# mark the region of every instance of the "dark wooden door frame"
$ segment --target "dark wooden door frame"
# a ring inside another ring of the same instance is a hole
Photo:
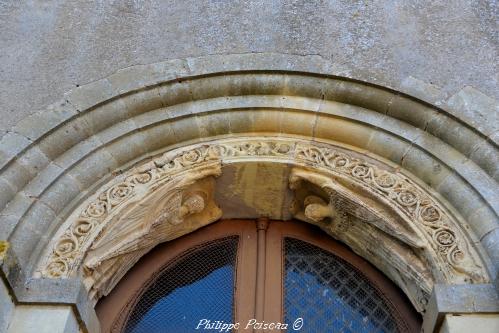
[[[168,267],[184,256],[186,252],[210,242],[230,236],[239,236],[235,280],[234,321],[242,324],[253,318],[267,322],[283,322],[284,318],[283,308],[284,300],[283,280],[284,262],[283,250],[285,237],[292,237],[312,244],[332,253],[356,267],[392,302],[410,327],[410,331],[418,332],[421,326],[420,319],[401,291],[396,288],[391,281],[369,263],[342,244],[334,240],[319,229],[306,223],[294,221],[269,221],[265,219],[257,220],[223,220],[205,227],[181,238],[159,245],[139,261],[121,280],[109,295],[101,299],[96,306],[96,311],[100,321],[102,332],[121,332],[131,311],[145,289]]]
[[[95,308],[101,324],[101,332],[121,332],[127,320],[130,313],[140,296],[151,282],[157,278],[163,270],[174,263],[187,251],[212,241],[230,236],[239,236],[235,277],[236,284],[235,289],[235,303],[234,316],[237,320],[246,321],[254,317],[254,304],[255,300],[254,291],[256,287],[256,257],[252,254],[256,252],[256,230],[254,221],[248,220],[226,220],[215,223],[176,240],[159,245],[146,255],[123,277],[110,294],[100,300]]]
[[[267,231],[267,253],[266,262],[267,270],[266,274],[265,321],[269,322],[284,321],[284,299],[285,295],[284,288],[284,241],[286,237],[297,239],[314,245],[342,259],[358,269],[384,297],[387,301],[391,302],[396,310],[407,325],[410,332],[419,332],[421,327],[421,320],[406,297],[386,276],[364,259],[356,254],[346,246],[333,239],[318,228],[302,222],[294,221],[273,221]]]

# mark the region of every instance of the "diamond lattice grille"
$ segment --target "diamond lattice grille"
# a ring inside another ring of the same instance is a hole
[[[403,332],[407,330],[397,313],[395,308],[367,278],[363,273],[344,260],[320,248],[300,240],[289,238],[285,238],[285,322],[292,323],[295,319],[300,317],[304,319],[304,325],[301,332]]]
[[[124,333],[158,333],[173,332],[177,333],[190,332],[196,332],[196,327],[201,319],[205,318],[227,322],[233,322],[233,305],[235,274],[235,267],[237,252],[238,237],[234,236],[212,242],[188,251],[182,255],[164,270],[145,289],[139,300],[131,312],[125,326]],[[212,330],[202,330],[207,332]]]

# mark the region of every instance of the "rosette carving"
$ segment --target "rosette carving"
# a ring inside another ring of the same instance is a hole
[[[484,267],[479,264],[478,254],[470,249],[467,243],[466,238],[451,215],[447,213],[443,206],[422,188],[400,173],[381,168],[376,165],[352,156],[347,156],[342,152],[338,152],[327,147],[321,147],[297,144],[295,158],[304,163],[354,182],[360,189],[375,198],[381,198],[391,209],[402,217],[411,227],[422,231],[426,235],[425,240],[429,246],[439,258],[441,265],[446,266],[443,270],[449,279],[455,282],[467,282],[471,281],[479,283],[487,281],[487,274]],[[343,163],[333,163],[339,160]]]
[[[84,262],[85,283],[90,292],[91,298],[97,298],[108,293],[114,285],[135,263],[141,256],[149,251],[158,244],[180,236],[219,219],[221,215],[221,211],[215,203],[213,198],[214,182],[213,176],[217,176],[220,171],[219,166],[214,167],[197,169],[195,173],[169,180],[159,187],[128,206],[127,209],[116,213],[112,220],[107,223],[103,235],[94,241],[88,250]]]
[[[142,221],[146,215],[150,226],[158,225],[168,226],[163,233],[177,237],[182,233],[170,228],[182,228],[190,217],[212,209],[213,200],[200,192],[185,192],[190,185],[177,185],[185,179],[200,179],[220,174],[222,164],[241,163],[248,161],[267,161],[273,163],[285,163],[336,180],[325,186],[322,180],[315,178],[306,180],[319,187],[319,191],[303,193],[297,208],[302,214],[303,219],[327,226],[336,235],[348,235],[351,229],[356,227],[353,221],[363,221],[381,232],[378,237],[395,239],[394,247],[403,245],[427,256],[424,261],[432,265],[431,269],[441,282],[458,283],[471,281],[479,283],[488,280],[488,275],[475,249],[451,213],[429,192],[403,174],[379,162],[345,149],[315,142],[286,138],[256,138],[252,137],[220,140],[169,151],[116,177],[108,184],[78,207],[63,225],[40,262],[37,275],[52,278],[70,277],[83,268],[87,277],[92,278],[101,268],[96,264],[99,260],[110,265],[122,265],[121,261],[112,259],[129,253],[138,246],[136,242],[105,252],[102,246],[116,223],[117,217],[142,205],[146,205],[144,200],[161,189],[170,193],[178,193],[169,198],[170,205],[165,205],[162,197],[154,214],[137,214],[134,221]],[[108,276],[107,282],[93,280],[88,285],[97,295],[111,287],[119,274],[114,277]],[[300,181],[291,177],[289,185],[297,188]],[[142,238],[152,234],[151,228],[142,230]],[[100,247],[103,252],[98,256],[96,251]],[[114,253],[107,258],[103,253]],[[425,286],[423,294],[429,292]]]
[[[201,145],[188,149],[181,149],[168,152],[148,162],[138,166],[122,176],[117,177],[111,186],[90,198],[84,205],[71,216],[64,232],[58,236],[47,256],[44,260],[36,275],[53,278],[67,277],[73,274],[81,267],[81,263],[91,244],[100,241],[104,238],[103,232],[116,215],[127,206],[134,204],[149,193],[164,185],[167,181],[173,184],[176,177],[180,179],[192,179],[207,174],[205,170],[209,170],[214,175],[219,173],[221,165],[223,159],[242,159],[259,157],[264,158],[288,158],[292,151],[295,143],[287,141],[236,140],[232,142],[222,142],[211,145]],[[199,213],[204,207],[211,206],[205,197],[198,194],[190,197],[173,210],[167,207],[156,217],[156,222],[163,220],[168,220],[170,225],[180,225],[186,216]]]

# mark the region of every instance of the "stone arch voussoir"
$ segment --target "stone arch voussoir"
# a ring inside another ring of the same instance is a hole
[[[155,212],[170,222],[172,236],[183,234],[226,213],[215,208],[219,205],[212,192],[232,172],[239,172],[236,165],[263,163],[287,173],[283,185],[291,198],[301,198],[291,208],[274,214],[279,218],[296,218],[319,225],[334,237],[341,239],[378,266],[403,288],[420,311],[433,283],[482,283],[496,279],[499,243],[497,130],[472,123],[451,108],[470,91],[464,89],[444,109],[393,90],[329,74],[335,71],[319,58],[272,54],[219,56],[183,59],[125,69],[99,81],[75,89],[46,111],[26,118],[0,139],[0,238],[9,241],[9,254],[16,262],[3,267],[11,284],[17,286],[55,283],[80,283],[84,279],[93,300],[113,286],[122,272],[97,288],[89,273],[100,265],[98,260],[84,264],[90,248],[74,243],[75,232],[81,237],[96,230],[92,222],[83,220],[73,225],[86,203],[101,196],[110,185],[119,180],[125,183],[136,168],[157,163],[158,159],[191,147],[203,147],[209,142],[288,142],[295,153],[299,143],[318,150],[310,161],[301,158],[245,156],[239,164],[218,156],[210,167],[198,173],[207,177],[187,179],[149,189],[135,177],[136,189],[142,188],[142,199],[133,203],[136,208],[151,200],[181,193],[173,212]],[[361,250],[354,238],[348,239],[336,223],[328,225],[323,222],[337,220],[356,229],[356,223],[366,223],[378,237],[385,237],[394,221],[399,221],[404,227],[391,242],[406,255],[421,262],[420,268],[402,270],[403,254],[381,261],[378,254]],[[327,160],[324,149],[347,154],[353,160],[366,161],[371,184],[344,175],[321,163]],[[400,203],[413,197],[408,194],[402,198],[391,192],[384,198],[379,182],[390,184],[392,177],[402,184],[413,186],[419,200],[416,208]],[[75,245],[81,253],[74,263],[52,261],[56,244],[69,231],[69,237],[58,252],[71,251]],[[257,216],[266,208],[248,200],[244,213]],[[32,288],[19,287],[28,302],[37,299]],[[339,202],[355,208],[353,216],[339,210]],[[177,230],[180,220],[192,221],[184,231]],[[47,262],[63,274],[47,274]],[[200,217],[208,206],[212,215]],[[104,244],[105,230],[98,234]],[[111,263],[110,258],[100,257],[103,262]],[[97,205],[92,209],[109,209]]]

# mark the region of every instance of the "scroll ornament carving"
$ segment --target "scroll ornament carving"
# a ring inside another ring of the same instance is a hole
[[[444,263],[447,277],[455,283],[467,282],[481,283],[487,281],[487,274],[484,267],[477,265],[480,261],[476,252],[467,246],[464,235],[444,208],[428,194],[404,175],[384,170],[373,164],[328,148],[305,145],[298,145],[295,152],[295,159],[315,168],[324,170],[353,181],[358,187],[375,196],[401,215],[408,221],[412,221],[413,226],[423,232],[427,242]],[[309,215],[318,208],[312,205],[308,210]],[[335,197],[333,188],[328,190],[333,192],[331,198],[334,203]],[[330,209],[329,214],[335,211]],[[324,207],[320,210],[325,211]]]
[[[217,151],[206,145],[175,156],[164,156],[139,167],[119,182],[90,200],[71,224],[55,243],[44,268],[40,272],[42,276],[52,278],[66,277],[71,275],[78,267],[89,245],[114,215],[130,203],[141,199],[144,195],[171,180],[173,175],[178,174],[179,171],[187,172],[190,168],[203,163],[214,166],[212,174],[220,173],[220,165]],[[172,218],[173,223],[181,223]],[[194,205],[189,201],[188,205]]]
[[[286,158],[292,150],[294,143],[275,141],[242,140],[233,142],[210,145],[201,145],[192,149],[168,152],[163,155],[133,169],[120,181],[95,197],[85,204],[78,215],[68,218],[72,222],[54,244],[51,251],[34,277],[58,278],[71,276],[78,270],[88,248],[113,216],[132,202],[138,200],[148,192],[153,191],[164,182],[188,174],[192,175],[199,171],[194,169],[212,165],[216,166],[216,173],[220,172],[222,158],[231,159],[243,159],[257,157],[281,157]],[[172,219],[171,223],[180,224],[186,209],[195,211],[200,203],[200,197],[195,196],[190,198],[179,212],[178,219]]]
[[[210,215],[212,219],[221,214],[210,196],[213,190],[210,186],[194,191],[192,186],[205,178],[219,175],[223,164],[237,163],[247,161],[276,161],[319,171],[355,185],[408,220],[438,257],[448,279],[457,283],[457,279],[475,282],[482,282],[488,279],[484,268],[478,265],[481,261],[474,249],[467,246],[467,240],[452,216],[422,188],[404,175],[376,165],[342,149],[332,149],[328,146],[297,139],[279,138],[240,138],[220,140],[170,151],[115,178],[105,190],[90,198],[73,213],[52,243],[49,251],[40,262],[38,276],[53,278],[68,277],[75,274],[84,266],[84,275],[93,278],[102,273],[111,279],[111,275],[99,270],[99,266],[103,268],[119,265],[119,260],[109,266],[118,255],[135,253],[133,260],[138,260],[144,248],[138,249],[136,242],[124,243],[98,255],[98,248],[104,249],[105,237],[112,228],[118,226],[115,222],[118,216],[126,217],[137,222],[147,216],[149,229],[141,229],[141,239],[157,225],[169,225],[162,231],[169,236],[159,240],[172,239],[196,227],[185,221],[206,211],[218,212]],[[348,214],[342,213],[340,209],[349,203],[339,199],[330,207],[326,207],[328,203],[311,197],[307,213],[310,218],[319,219],[332,216],[343,221],[342,228],[347,230],[349,226]],[[165,210],[134,216],[131,212],[146,206],[149,199]],[[414,246],[421,246],[421,240],[409,237],[404,240]],[[164,205],[167,196],[176,197],[174,206]],[[108,288],[115,282],[110,281],[101,290]],[[358,211],[359,214],[369,215],[369,211]],[[96,286],[95,278],[89,285]],[[342,198],[331,193],[330,197]],[[114,256],[103,256],[112,252]],[[404,238],[404,231],[399,235]]]
[[[128,270],[146,253],[160,243],[179,237],[218,219],[223,215],[213,199],[214,181],[213,176],[219,175],[219,165],[209,167],[197,168],[190,174],[168,180],[159,187],[146,195],[139,201],[129,204],[127,209],[116,213],[106,226],[106,232],[95,239],[87,251],[83,266],[86,277],[84,281],[90,293],[90,297],[96,299],[107,294]]]
[[[295,167],[291,170],[289,186],[294,190],[294,198],[291,208],[291,212],[296,219],[315,224],[335,238],[347,244],[357,253],[373,263],[401,287],[409,297],[419,311],[424,311],[425,306],[418,295],[428,295],[431,291],[434,281],[430,268],[424,255],[424,244],[417,230],[408,223],[398,218],[397,214],[385,208],[378,202],[372,202],[362,193],[349,189],[345,184],[341,184],[328,175],[308,168]]]

